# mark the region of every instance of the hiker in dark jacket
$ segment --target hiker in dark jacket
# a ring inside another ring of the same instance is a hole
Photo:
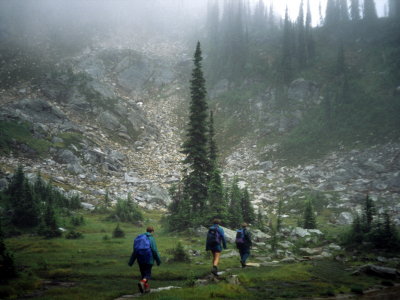
[[[134,243],[133,248],[133,252],[128,263],[129,266],[132,266],[137,259],[139,267],[141,274],[141,279],[138,284],[139,289],[141,293],[146,293],[150,292],[150,288],[149,281],[151,278],[151,273],[154,262],[156,262],[158,266],[161,264],[161,261],[154,237],[152,235],[155,229],[151,226],[146,228],[146,233],[140,235],[136,237]]]
[[[223,228],[219,227],[220,221],[219,219],[214,219],[213,224],[209,229],[207,236],[206,247],[206,251],[211,251],[213,256],[213,262],[212,273],[217,276],[218,274],[218,266],[220,257],[222,250],[222,246],[225,250],[226,248],[226,242],[224,233]]]
[[[247,228],[248,224],[244,222],[242,225],[241,229],[237,230],[236,240],[236,244],[240,254],[241,260],[241,264],[243,268],[246,267],[246,261],[250,254],[250,249],[252,245],[251,234],[248,230]]]

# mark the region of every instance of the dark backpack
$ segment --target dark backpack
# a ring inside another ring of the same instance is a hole
[[[207,235],[207,244],[210,246],[216,246],[220,244],[221,242],[221,235],[217,227],[213,228],[210,228]]]
[[[235,242],[238,248],[239,247],[244,246],[245,244],[245,233],[243,229],[241,229],[237,230],[237,232]]]
[[[134,241],[134,250],[137,254],[137,258],[139,263],[149,264],[151,260],[152,256],[152,252],[150,244],[150,241],[146,234],[142,234],[138,236],[137,236]]]

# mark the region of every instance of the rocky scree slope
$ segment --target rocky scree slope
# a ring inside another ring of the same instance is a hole
[[[22,84],[12,90],[2,91],[2,99],[3,105],[0,111],[0,122],[26,122],[34,139],[42,140],[48,149],[41,154],[35,148],[17,138],[11,138],[11,154],[1,156],[1,165],[15,168],[19,164],[25,165],[27,174],[40,171],[43,175],[52,177],[58,182],[69,185],[75,190],[69,192],[79,194],[88,201],[96,203],[108,191],[111,198],[125,198],[129,192],[138,201],[139,205],[149,208],[164,208],[169,200],[166,188],[179,177],[179,163],[181,156],[178,150],[180,143],[180,129],[175,126],[183,121],[175,114],[175,107],[182,105],[185,95],[176,78],[176,65],[185,68],[185,56],[166,53],[167,58],[162,55],[164,49],[177,48],[175,53],[182,53],[181,46],[173,44],[168,47],[158,47],[158,57],[151,56],[151,52],[139,52],[133,49],[124,50],[116,49],[98,49],[87,51],[80,56],[61,62],[54,74],[48,74],[38,85]],[[3,180],[3,187],[7,183]]]

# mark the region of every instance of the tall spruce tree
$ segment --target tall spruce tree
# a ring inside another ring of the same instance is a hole
[[[256,219],[254,209],[251,203],[250,196],[250,195],[246,186],[241,192],[241,206],[243,217],[243,221],[247,223],[252,224],[254,223]]]
[[[375,213],[375,207],[373,202],[371,198],[367,195],[365,200],[364,207],[363,218],[363,222],[364,232],[368,233],[369,232],[371,231],[372,227],[372,225]]]
[[[306,41],[305,28],[304,11],[304,7],[303,0],[300,3],[299,11],[297,21],[297,48],[296,46],[297,54],[297,59],[298,65],[301,69],[305,67],[306,61]]]
[[[229,224],[232,228],[236,228],[240,227],[240,226],[243,221],[243,216],[241,204],[241,193],[240,189],[238,185],[238,180],[239,179],[235,178],[232,183],[230,190],[229,196],[230,198],[228,211],[229,217]]]
[[[310,199],[308,199],[305,204],[304,216],[303,217],[304,222],[303,224],[303,228],[308,229],[315,229],[316,227],[316,220],[312,203]]]
[[[203,74],[201,61],[202,57],[200,42],[198,42],[196,48],[194,56],[194,66],[190,83],[191,98],[190,105],[189,122],[186,137],[182,147],[182,152],[187,156],[184,160],[186,167],[184,177],[184,189],[183,193],[189,202],[193,213],[196,220],[201,220],[206,208],[207,193],[209,176],[208,172],[209,161],[207,147],[208,140],[207,135],[207,119],[208,115],[207,111],[208,107],[206,100],[206,95],[205,80]]]
[[[280,69],[281,79],[279,83],[283,83],[286,84],[290,82],[292,78],[293,74],[292,57],[292,35],[291,33],[292,29],[292,25],[289,19],[288,8],[286,7],[285,15],[283,32],[282,49],[282,53]]]
[[[378,19],[376,18],[378,18],[376,9],[375,2],[374,0],[364,0],[364,11],[363,9],[364,20],[369,23],[372,23]]]
[[[339,23],[340,16],[339,9],[338,0],[328,0],[327,3],[326,9],[325,20],[324,25],[328,28],[332,29],[336,29],[336,27]]]
[[[224,225],[228,222],[228,212],[226,199],[224,195],[223,185],[221,177],[220,172],[218,168],[214,168],[210,179],[208,191],[208,208],[209,206],[208,220],[204,220],[210,222],[212,219],[217,218],[221,220]]]
[[[305,28],[306,48],[306,53],[307,61],[309,62],[313,60],[315,56],[315,43],[312,31],[312,17],[310,4],[309,0],[307,2],[307,8],[306,21]]]
[[[22,166],[19,166],[11,181],[10,185],[5,193],[9,196],[12,213],[11,221],[15,226],[20,227],[33,227],[39,224],[39,204],[31,186],[28,181],[25,177]]]
[[[349,17],[348,6],[347,0],[340,0],[339,5],[339,18],[341,23],[344,23],[349,21]]]
[[[360,20],[360,7],[359,0],[351,0],[351,19],[352,21],[356,21]]]

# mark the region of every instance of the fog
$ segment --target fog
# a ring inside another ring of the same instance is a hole
[[[2,42],[10,42],[28,46],[57,42],[68,43],[87,43],[96,41],[117,43],[135,39],[144,39],[148,37],[181,38],[199,27],[199,21],[204,15],[206,1],[170,0],[70,0],[2,0],[0,4],[0,38]]]

